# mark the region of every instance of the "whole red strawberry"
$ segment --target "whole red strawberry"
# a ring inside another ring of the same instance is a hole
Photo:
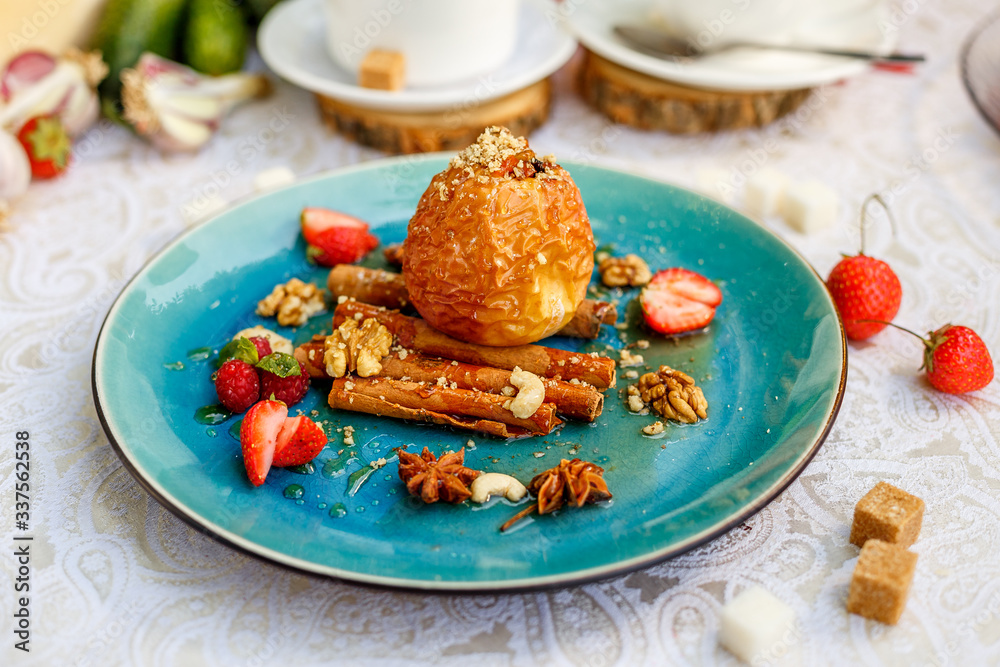
[[[935,389],[947,393],[958,394],[978,390],[988,385],[994,377],[994,371],[992,359],[988,350],[981,338],[970,328],[963,326],[953,326],[949,324],[929,333],[927,339],[923,339],[925,344],[924,363],[922,368],[926,369],[928,380]]]
[[[891,213],[885,201],[876,193],[866,199],[862,206],[861,223],[861,248],[858,255],[844,257],[832,270],[827,281],[828,290],[841,317],[847,337],[853,340],[864,340],[883,330],[896,315],[901,303],[902,289],[899,279],[887,263],[864,254],[864,229],[867,207],[870,202],[877,202],[884,208],[890,221],[894,225]]]
[[[896,315],[900,307],[902,292],[900,281],[889,265],[882,261],[862,254],[842,259],[831,272],[827,282],[828,289],[843,321],[846,335],[853,340],[864,340],[883,330]],[[861,320],[880,320],[875,322]]]
[[[296,404],[304,398],[309,388],[309,376],[303,364],[290,355],[282,353],[273,353],[260,361],[257,366],[260,379],[260,395],[265,398],[272,398],[282,402],[289,406]]]
[[[33,177],[40,179],[52,178],[61,174],[67,169],[71,158],[72,148],[70,139],[60,119],[54,116],[39,116],[28,120],[18,132],[17,137],[27,152]]]
[[[242,413],[259,400],[260,394],[260,383],[257,370],[251,364],[239,359],[230,359],[224,363],[217,373],[215,383],[217,395],[223,406],[234,413]]]

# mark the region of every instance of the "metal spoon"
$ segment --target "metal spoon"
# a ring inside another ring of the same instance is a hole
[[[870,52],[806,46],[769,44],[740,41],[727,42],[703,48],[692,40],[676,38],[654,29],[629,25],[615,25],[614,32],[630,46],[641,52],[667,60],[685,61],[735,48],[745,48],[774,49],[787,51],[813,53],[862,59],[877,62],[924,62],[925,55],[896,53],[882,54]]]

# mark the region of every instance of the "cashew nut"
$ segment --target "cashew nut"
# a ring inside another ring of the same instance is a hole
[[[516,397],[511,401],[508,409],[519,419],[525,419],[533,415],[544,401],[545,395],[545,387],[538,376],[522,369],[515,367],[510,377],[510,383],[519,389]]]
[[[493,495],[502,495],[509,500],[515,502],[521,500],[527,493],[526,487],[512,476],[500,473],[491,472],[480,475],[471,483],[471,501],[477,503],[484,503]]]

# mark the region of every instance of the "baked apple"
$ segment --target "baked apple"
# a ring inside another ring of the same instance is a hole
[[[583,298],[592,273],[594,244],[590,223],[580,193],[569,174],[550,156],[538,159],[524,138],[514,137],[506,128],[490,127],[470,146],[453,158],[446,169],[433,177],[409,223],[403,251],[403,274],[412,304],[429,324],[448,335],[465,341],[494,346],[508,346],[534,342],[559,330],[570,320]]]

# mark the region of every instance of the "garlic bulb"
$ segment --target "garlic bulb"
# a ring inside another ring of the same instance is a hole
[[[76,136],[96,121],[99,113],[99,105],[95,87],[106,76],[108,69],[99,52],[84,52],[71,48],[59,58],[37,51],[23,52],[10,61],[0,77],[0,95],[5,103],[0,106],[0,126],[14,133],[31,118],[38,116],[57,115],[70,136]]]
[[[200,74],[187,67],[148,52],[143,54],[134,69],[126,69],[121,72],[122,87],[123,117],[135,127],[136,131],[162,150],[172,152],[197,150],[212,137],[223,117],[236,105],[251,98],[264,96],[270,92],[270,83],[261,75],[241,72],[215,77]]]

